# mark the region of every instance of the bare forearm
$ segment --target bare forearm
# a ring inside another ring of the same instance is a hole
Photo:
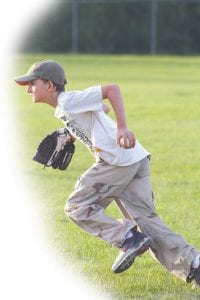
[[[125,148],[127,148],[134,147],[135,143],[135,139],[134,134],[130,131],[128,130],[126,122],[125,110],[121,93],[119,86],[115,85],[105,85],[107,86],[102,86],[102,94],[104,99],[107,98],[111,104],[113,109],[115,113],[118,131],[117,132],[116,142],[120,145],[120,140],[122,137],[125,142]]]
[[[103,93],[103,97],[108,99],[115,113],[117,125],[119,129],[121,127],[126,127],[126,120],[124,107],[122,97],[121,92],[118,86],[116,85],[108,85],[110,86],[106,86],[102,87]]]

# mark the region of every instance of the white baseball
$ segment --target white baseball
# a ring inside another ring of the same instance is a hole
[[[122,136],[120,139],[120,145],[121,147],[125,147],[124,139]],[[131,146],[130,145],[129,139],[127,137],[127,147]]]

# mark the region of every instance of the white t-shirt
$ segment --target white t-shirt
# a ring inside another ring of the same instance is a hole
[[[101,158],[110,164],[120,166],[125,166],[133,164],[141,160],[150,154],[148,153],[137,140],[135,147],[130,149],[125,149],[116,144],[117,126],[115,122],[107,115],[103,111],[102,93],[101,86],[95,86],[81,91],[68,91],[60,93],[58,100],[58,104],[55,111],[55,116],[63,121],[64,124],[71,133],[78,139],[88,147],[96,159]]]

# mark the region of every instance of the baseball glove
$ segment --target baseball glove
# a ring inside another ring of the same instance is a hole
[[[50,167],[50,166],[55,169],[65,170],[68,166],[72,158],[75,151],[75,147],[74,142],[69,134],[68,130],[66,128],[62,128],[57,130],[43,138],[39,145],[33,158],[33,160],[39,162],[39,163],[44,165],[44,167]]]

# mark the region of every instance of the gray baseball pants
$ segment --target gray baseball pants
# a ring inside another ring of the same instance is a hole
[[[153,242],[149,253],[162,264],[166,269],[184,280],[187,276],[190,270],[191,262],[199,252],[191,245],[186,242],[183,237],[173,231],[157,216],[153,201],[153,195],[150,180],[149,159],[146,158],[132,165],[122,167],[110,165],[104,161],[100,161],[96,163],[80,177],[75,186],[74,190],[69,197],[65,207],[66,214],[81,228],[91,234],[100,238],[118,248],[123,242],[128,231],[136,226],[144,233],[152,237]],[[125,218],[122,220],[112,218],[105,213],[105,209],[114,198]]]

